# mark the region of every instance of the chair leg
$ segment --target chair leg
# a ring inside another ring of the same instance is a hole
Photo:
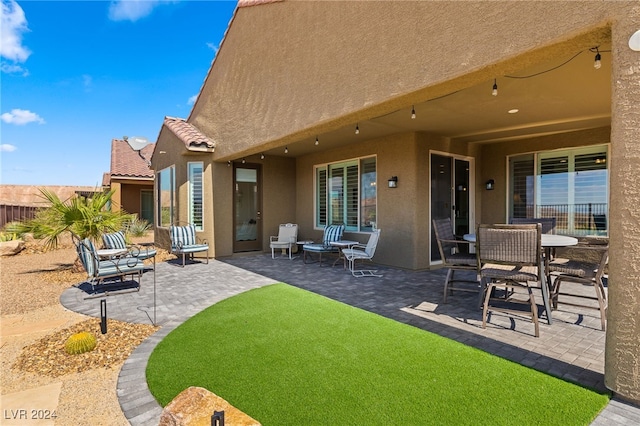
[[[453,277],[453,269],[450,268],[447,273],[446,280],[445,278],[444,292],[443,299],[443,303],[447,303],[447,296],[449,292],[449,285],[450,281]]]
[[[526,286],[529,294],[529,299],[532,317],[532,321],[534,324],[535,333],[535,337],[539,337],[539,323],[537,311],[537,305],[535,302],[534,296],[532,290],[530,286]]]
[[[596,294],[599,306],[600,315],[601,323],[601,330],[606,331],[606,311],[607,309],[603,283],[601,281],[594,283],[594,287]]]
[[[491,292],[493,291],[494,285],[495,284],[491,283],[489,284],[488,284],[483,307],[482,328],[486,330],[486,323],[488,311],[489,300],[491,296]]]

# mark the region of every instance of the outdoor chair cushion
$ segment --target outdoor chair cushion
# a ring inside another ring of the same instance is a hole
[[[113,233],[106,233],[102,235],[104,246],[108,249],[126,249],[126,244],[124,234],[121,230]]]
[[[172,246],[176,249],[186,246],[192,246],[197,244],[196,239],[195,225],[187,225],[183,226],[171,226],[171,240]]]
[[[127,247],[123,231],[118,231],[113,233],[107,233],[102,235],[103,245],[108,249],[128,249],[129,251],[128,255],[143,260],[152,258],[156,256],[157,250],[147,247],[133,246]]]
[[[306,251],[321,253],[328,252],[339,252],[339,247],[330,245],[331,242],[339,241],[342,237],[344,230],[344,225],[330,225],[325,228],[322,243],[318,243],[306,244],[303,245],[303,250]]]

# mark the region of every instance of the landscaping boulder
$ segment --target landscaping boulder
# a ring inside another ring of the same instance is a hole
[[[211,417],[215,411],[224,411],[224,416],[225,426],[260,426],[260,423],[231,405],[227,401],[204,388],[198,387],[189,387],[176,396],[163,410],[159,422],[159,426],[211,426]]]
[[[25,246],[24,241],[20,240],[10,240],[12,241],[0,242],[0,256],[12,256],[17,254],[24,249]]]

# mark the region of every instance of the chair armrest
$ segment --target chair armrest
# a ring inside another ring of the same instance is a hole
[[[462,243],[462,244],[466,244],[469,245],[474,243],[471,242],[463,239],[461,240],[449,240],[441,239],[438,241],[443,242],[459,244]]]

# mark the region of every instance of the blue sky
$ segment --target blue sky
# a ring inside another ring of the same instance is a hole
[[[1,44],[0,162],[1,184],[56,185],[100,185],[103,173],[109,171],[111,139],[125,136],[144,136],[155,143],[165,116],[188,118],[195,97],[200,89],[234,11],[236,1],[154,1],[150,0],[100,1],[24,1],[2,0]]]

